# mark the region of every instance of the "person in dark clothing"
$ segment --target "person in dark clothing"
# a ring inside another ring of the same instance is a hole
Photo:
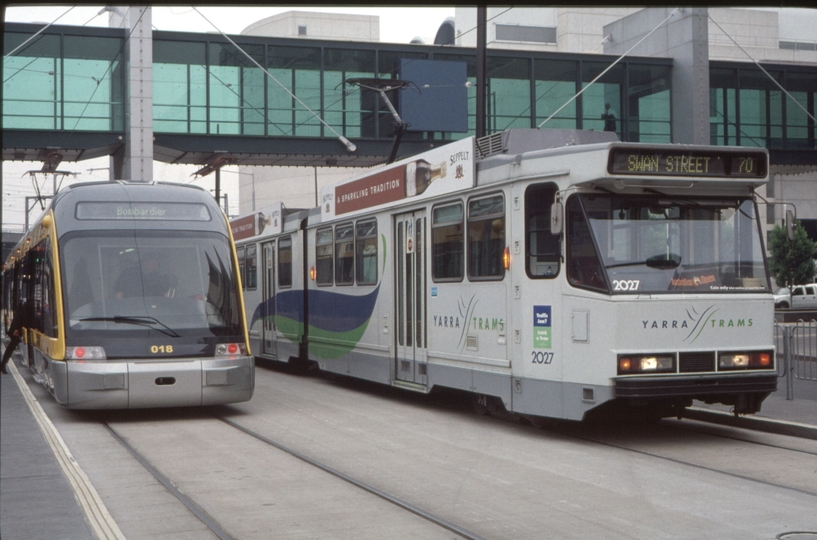
[[[9,342],[4,352],[0,366],[0,372],[7,375],[6,365],[9,361],[14,351],[22,340],[23,327],[29,327],[31,322],[31,315],[27,303],[22,303],[19,309],[15,310],[13,318],[8,330],[10,338]]]
[[[611,106],[610,103],[605,103],[605,113],[601,114],[601,119],[604,120],[604,131],[616,132],[616,115],[614,110],[611,110]]]

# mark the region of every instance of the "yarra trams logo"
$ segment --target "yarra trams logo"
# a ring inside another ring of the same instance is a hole
[[[704,331],[727,331],[731,329],[746,328],[751,328],[753,324],[753,318],[723,318],[717,317],[718,310],[713,304],[700,312],[695,308],[686,309],[686,318],[676,319],[642,319],[641,322],[643,330],[652,331],[686,331],[686,336],[683,341],[694,343]]]

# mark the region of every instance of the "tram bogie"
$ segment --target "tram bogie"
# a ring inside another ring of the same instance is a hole
[[[60,191],[4,264],[4,304],[10,311],[29,309],[31,325],[26,329],[22,360],[62,406],[79,409],[112,409],[212,405],[250,400],[254,390],[254,362],[249,343],[236,255],[227,219],[208,193],[196,187],[159,183],[104,182],[74,185]]]
[[[768,181],[768,155],[765,150],[698,146],[628,144],[617,142],[611,134],[553,130],[510,130],[482,140],[463,139],[323,189],[319,208],[289,212],[281,203],[232,222],[244,274],[265,272],[264,284],[245,279],[250,335],[259,358],[313,362],[323,370],[424,392],[439,388],[463,389],[517,414],[578,420],[607,409],[647,410],[654,416],[677,415],[694,400],[731,404],[738,413],[756,413],[765,397],[776,389],[772,298],[753,190]]]

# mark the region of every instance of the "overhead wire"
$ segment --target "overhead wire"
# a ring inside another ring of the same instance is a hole
[[[756,59],[750,54],[731,36],[716,22],[708,12],[707,14],[708,19],[712,21],[721,31],[725,35],[774,83],[779,89],[801,109],[812,121],[817,122],[814,116],[784,88],[772,75],[768,73]]]
[[[324,110],[331,110],[331,108],[339,103],[345,98],[360,91],[356,86],[355,88],[341,92],[341,97],[325,106]],[[440,44],[434,44],[435,46],[442,47],[448,46],[454,44],[457,38],[475,31],[477,26],[463,32],[450,41]],[[419,53],[417,58],[408,59],[402,66],[407,65],[415,61],[428,58],[433,52]],[[515,7],[511,6],[486,20],[489,22],[503,15]],[[293,124],[293,130],[306,124],[309,119],[305,119],[301,121]],[[270,77],[292,96],[293,95],[289,90],[273,77]],[[394,75],[399,68],[396,67],[384,73]],[[273,124],[280,131],[285,134],[288,133],[277,124]],[[234,41],[227,39],[240,50],[241,49]],[[316,114],[307,107],[307,110],[320,119]],[[208,23],[215,27],[213,23],[208,20],[202,15]],[[245,101],[249,105],[254,109],[258,109]],[[191,11],[198,11],[194,6]],[[216,29],[224,35],[217,27]],[[245,55],[248,54],[242,50]]]
[[[8,54],[4,55],[4,59],[14,55],[16,52],[25,46],[48,28],[57,22],[61,18],[67,14],[77,6],[71,6],[69,9],[60,15],[50,23],[49,23],[17,47],[10,52]]]
[[[149,8],[145,7],[141,7],[141,12],[138,19],[132,26],[126,38],[122,43],[119,50],[111,59],[106,70],[99,79],[91,77],[96,83],[95,87],[78,117],[72,129],[68,130],[70,133],[74,133],[77,129],[80,122],[91,103],[91,101],[98,90],[101,83],[113,68],[117,58],[122,56],[125,48],[129,41],[133,33],[136,29]],[[129,10],[134,8],[128,7]]]
[[[559,108],[540,124],[536,127],[540,128],[549,121],[557,114],[575,100],[623,59],[631,52],[656,31],[673,17],[676,13],[680,12],[681,8],[676,8],[662,21],[629,49],[620,56],[596,77],[569,100]]]
[[[71,6],[70,8],[61,14],[50,23],[44,26],[38,31],[23,42],[3,57],[5,60],[13,56],[20,50],[24,48],[48,28],[57,22],[61,18],[69,13],[75,6]],[[13,73],[2,82],[6,83],[37,60],[39,59],[35,57],[30,62]]]
[[[339,141],[343,143],[350,152],[354,152],[357,148],[354,144],[341,134],[339,133],[301,100],[250,55],[194,6],[191,7],[226,39],[259,68],[271,79],[275,82],[291,96],[296,101],[305,109],[310,113],[326,127],[337,137]]]

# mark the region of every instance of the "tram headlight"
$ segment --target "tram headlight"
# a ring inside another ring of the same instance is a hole
[[[73,347],[66,347],[65,359],[68,360],[91,361],[99,361],[107,359],[106,353],[103,347],[93,346],[77,346]]]
[[[245,344],[241,343],[222,343],[216,345],[215,356],[225,356],[229,357],[238,356],[247,356],[247,350]]]
[[[752,351],[750,352],[743,351],[739,352],[723,352],[719,354],[718,361],[719,370],[736,370],[759,369],[770,369],[774,367],[773,360],[774,356],[772,351]]]
[[[624,354],[618,355],[618,375],[624,375],[650,373],[668,373],[675,372],[675,354],[636,354],[632,355]]]

